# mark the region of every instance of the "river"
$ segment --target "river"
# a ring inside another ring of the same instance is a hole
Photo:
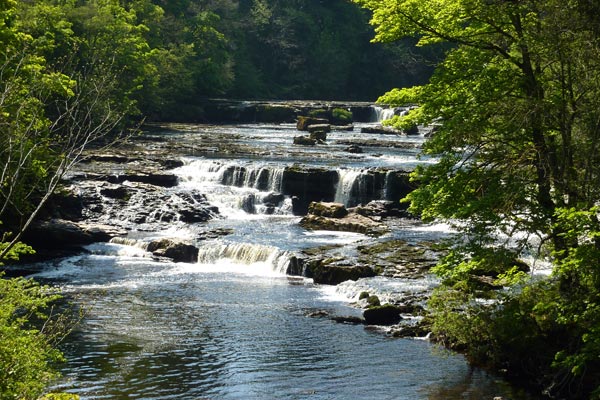
[[[43,281],[62,287],[67,299],[87,310],[82,321],[62,345],[67,359],[63,369],[64,378],[55,388],[78,394],[84,399],[445,399],[531,399],[499,378],[468,366],[463,356],[445,350],[423,338],[392,338],[385,328],[333,322],[331,316],[360,316],[362,310],[353,304],[364,289],[376,294],[384,300],[429,290],[438,284],[434,277],[407,279],[384,277],[367,278],[334,286],[315,284],[310,278],[285,275],[290,255],[306,249],[325,245],[335,247],[337,254],[353,261],[359,244],[392,238],[415,242],[422,240],[434,241],[449,234],[444,225],[426,225],[398,220],[391,232],[378,240],[359,233],[304,230],[297,224],[301,216],[295,215],[292,196],[268,197],[285,191],[285,171],[292,166],[324,169],[337,172],[337,185],[331,189],[332,199],[352,206],[362,201],[393,196],[387,179],[374,189],[360,183],[372,168],[382,169],[386,178],[394,170],[406,170],[435,160],[416,159],[423,136],[371,135],[380,145],[366,144],[357,127],[354,132],[341,131],[329,134],[328,144],[311,147],[291,146],[292,137],[298,134],[293,125],[251,124],[232,126],[184,125],[145,135],[165,138],[180,151],[182,163],[169,171],[178,177],[178,185],[164,189],[165,195],[180,199],[184,194],[199,190],[220,213],[208,222],[190,223],[146,217],[143,221],[135,217],[136,197],[127,198],[128,204],[106,216],[106,220],[129,230],[129,241],[89,244],[86,252],[44,264],[36,276]],[[181,238],[199,246],[198,263],[176,263],[153,257],[142,244],[157,238]],[[343,150],[353,140],[365,144],[363,154],[349,154]],[[227,234],[198,238],[207,231]]]

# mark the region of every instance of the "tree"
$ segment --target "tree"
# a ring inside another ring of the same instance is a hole
[[[600,90],[597,79],[600,73],[600,43],[596,25],[590,23],[590,2],[582,0],[550,1],[443,0],[426,2],[407,0],[354,0],[372,11],[377,41],[393,41],[406,36],[418,36],[420,46],[445,42],[452,46],[428,83],[422,86],[392,90],[380,98],[381,102],[393,105],[419,104],[408,116],[394,118],[390,123],[399,126],[421,123],[440,125],[434,136],[425,144],[425,152],[439,159],[434,166],[417,168],[414,175],[423,185],[408,197],[414,212],[429,220],[439,218],[453,221],[463,235],[435,270],[453,287],[444,296],[454,296],[454,301],[437,301],[438,321],[452,322],[457,329],[445,328],[443,323],[437,323],[438,333],[497,366],[504,362],[516,369],[516,362],[510,364],[508,351],[499,356],[509,337],[490,332],[498,344],[490,351],[482,352],[473,335],[466,335],[466,342],[458,339],[460,332],[473,328],[476,315],[488,315],[491,322],[507,321],[507,312],[526,317],[513,319],[532,329],[537,341],[553,332],[564,341],[543,348],[547,357],[535,361],[545,374],[545,383],[558,393],[574,390],[576,396],[585,397],[597,384],[599,375],[598,356],[600,352],[598,303],[600,290],[598,264],[600,245],[598,214],[599,188]],[[543,252],[549,255],[556,266],[552,278],[541,288],[533,283],[507,297],[501,293],[486,293],[515,307],[472,307],[475,298],[482,295],[480,275],[504,277],[504,284],[519,281],[517,257]],[[531,348],[521,348],[523,357],[535,358]],[[531,300],[530,292],[543,293],[537,302]],[[464,295],[451,295],[459,289]]]

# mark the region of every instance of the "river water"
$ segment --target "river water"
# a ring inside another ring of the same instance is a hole
[[[397,339],[385,334],[385,329],[338,323],[320,316],[361,316],[361,310],[352,304],[363,289],[379,295],[383,300],[429,289],[437,284],[434,277],[412,280],[375,277],[333,286],[314,284],[310,278],[286,276],[285,270],[289,255],[300,250],[325,245],[338,245],[340,254],[353,258],[357,244],[375,240],[362,234],[305,230],[298,226],[299,217],[292,214],[292,200],[287,196],[274,204],[262,201],[268,194],[282,191],[282,171],[293,164],[337,170],[339,179],[334,198],[349,205],[356,201],[356,183],[369,167],[408,169],[433,160],[416,160],[417,146],[424,137],[371,136],[384,145],[365,147],[364,154],[350,155],[342,151],[348,140],[365,138],[357,132],[337,132],[329,135],[328,145],[300,149],[291,145],[291,138],[298,134],[292,125],[192,126],[153,134],[165,136],[187,149],[182,158],[185,164],[172,171],[179,176],[179,185],[165,190],[174,194],[198,190],[206,194],[208,201],[219,208],[220,215],[208,223],[190,224],[181,223],[133,225],[124,211],[121,222],[130,227],[129,244],[100,243],[87,246],[88,252],[45,265],[36,277],[62,287],[68,299],[87,310],[81,324],[62,346],[68,361],[63,368],[64,378],[55,388],[79,394],[84,399],[429,399],[530,399],[498,378],[469,367],[464,358],[420,338]],[[158,237],[179,237],[196,243],[200,249],[199,263],[177,263],[154,259],[141,244]],[[400,223],[387,237],[409,240],[436,240],[448,234],[444,226],[424,226],[412,223]],[[231,234],[196,242],[200,231],[224,229]],[[404,143],[391,148],[388,143]],[[387,196],[385,187],[379,197]]]

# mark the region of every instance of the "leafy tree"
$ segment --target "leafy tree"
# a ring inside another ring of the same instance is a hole
[[[425,152],[439,158],[438,164],[417,169],[415,176],[423,185],[409,196],[412,210],[427,219],[442,218],[453,222],[464,234],[435,270],[453,287],[441,297],[454,300],[434,302],[438,334],[495,365],[532,373],[522,366],[529,359],[541,371],[549,391],[584,399],[600,380],[600,355],[598,263],[600,246],[598,215],[599,187],[599,103],[600,44],[596,25],[590,22],[590,1],[515,1],[449,0],[422,2],[407,0],[355,0],[372,11],[377,41],[387,42],[418,35],[420,46],[447,42],[452,46],[427,85],[389,91],[379,101],[393,105],[419,104],[407,117],[395,117],[390,123],[398,126],[438,123],[440,127],[425,146]],[[516,258],[531,253],[550,255],[556,268],[545,285],[529,284],[524,289]],[[528,332],[536,342],[555,334],[562,341],[513,351],[505,328],[511,316],[517,332]],[[506,296],[485,291],[481,276],[504,277],[503,284],[517,283],[520,289]],[[488,350],[468,331],[490,325]],[[495,297],[507,307],[486,306],[472,302],[483,295]],[[527,296],[535,286],[538,300]],[[514,354],[522,356],[520,365]],[[540,348],[544,356],[533,352]]]

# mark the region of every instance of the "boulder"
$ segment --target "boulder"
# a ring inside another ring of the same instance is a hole
[[[283,173],[281,193],[292,198],[293,211],[294,215],[302,215],[306,214],[310,203],[314,201],[331,201],[335,198],[336,186],[338,179],[338,175],[337,171],[320,168],[309,168],[297,166],[286,167]]]
[[[169,258],[176,262],[181,262],[194,263],[198,261],[199,249],[192,245],[172,239],[161,239],[148,243],[147,250],[156,256]]]
[[[308,213],[312,215],[331,218],[342,218],[348,215],[348,212],[344,205],[340,203],[326,202],[311,202],[308,209]]]
[[[412,125],[412,126],[408,128],[403,130],[404,134],[411,136],[420,135],[420,133],[417,125]]]
[[[381,223],[373,220],[373,219],[354,213],[349,213],[346,217],[340,218],[331,218],[312,215],[307,215],[301,219],[300,224],[303,228],[314,230],[322,230],[341,231],[361,233],[376,236],[381,235],[387,232],[387,227]]]
[[[303,131],[307,131],[309,126],[309,125],[322,124],[327,124],[329,123],[328,119],[311,117],[307,116],[298,116],[297,119],[297,124],[296,126],[298,130]]]
[[[322,262],[317,265],[313,265],[312,274],[314,282],[320,284],[335,285],[350,280],[356,281],[361,278],[372,277],[376,275],[374,270],[367,266],[361,265],[353,266],[331,265]]]
[[[294,145],[313,146],[317,143],[316,139],[311,138],[307,136],[295,136],[293,139],[293,143]]]
[[[363,311],[363,315],[366,325],[393,325],[398,323],[402,320],[400,308],[391,304],[384,304],[386,305],[371,307]]]
[[[345,148],[344,151],[350,153],[356,154],[360,154],[364,152],[363,151],[361,147],[357,145],[353,144]]]
[[[317,143],[324,144],[327,139],[327,132],[323,131],[311,131],[309,137],[317,142]]]
[[[362,205],[352,208],[351,211],[364,216],[372,218],[399,217],[407,216],[407,212],[404,210],[405,206],[396,201],[380,200],[374,200],[364,205]]]

